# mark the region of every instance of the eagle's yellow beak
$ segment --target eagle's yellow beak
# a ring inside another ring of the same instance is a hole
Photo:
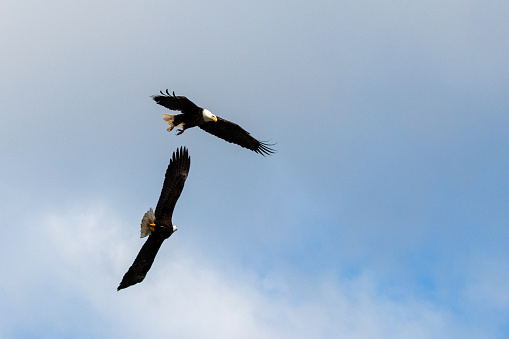
[[[216,116],[212,116],[212,120],[213,118],[214,122],[218,122],[216,121],[218,120]]]

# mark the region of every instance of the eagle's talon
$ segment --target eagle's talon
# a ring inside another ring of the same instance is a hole
[[[182,135],[180,134],[184,133],[184,129],[179,129],[177,134],[175,135]]]

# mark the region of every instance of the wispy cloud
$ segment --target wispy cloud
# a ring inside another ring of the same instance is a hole
[[[129,337],[170,335],[175,337],[272,338],[348,337],[353,338],[420,338],[483,337],[474,324],[467,324],[454,313],[408,295],[393,300],[380,292],[378,277],[373,272],[365,271],[353,278],[343,279],[333,276],[312,276],[285,269],[279,272],[269,271],[262,275],[247,267],[221,266],[214,257],[196,247],[182,245],[181,234],[185,237],[185,228],[174,234],[164,245],[145,281],[120,292],[115,289],[124,272],[130,265],[142,243],[136,228],[132,227],[131,237],[120,229],[126,227],[117,212],[102,203],[85,203],[66,211],[54,211],[48,215],[41,216],[39,224],[28,237],[24,246],[27,250],[11,258],[9,265],[9,283],[2,283],[2,336],[10,337],[22,334],[35,337],[37,333],[60,338],[70,334],[74,337],[118,335]]]

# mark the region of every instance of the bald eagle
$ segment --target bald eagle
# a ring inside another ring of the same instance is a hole
[[[206,109],[199,107],[184,96],[175,96],[175,93],[171,94],[166,89],[166,94],[160,91],[161,95],[152,96],[156,103],[165,107],[171,110],[179,111],[183,114],[163,114],[163,119],[170,127],[166,130],[171,131],[175,127],[179,128],[177,135],[181,134],[187,129],[197,126],[211,134],[216,136],[229,142],[254,151],[262,155],[269,155],[275,152],[270,146],[274,145],[259,141],[253,137],[239,125],[216,116]]]
[[[172,225],[172,214],[177,201],[183,189],[185,181],[188,175],[190,167],[190,159],[188,151],[184,146],[174,152],[171,159],[165,175],[162,191],[154,213],[151,207],[145,214],[141,223],[141,237],[149,236],[130,268],[125,274],[117,289],[118,290],[131,286],[142,281],[153,264],[156,255],[163,242],[173,234],[177,229],[176,225]]]

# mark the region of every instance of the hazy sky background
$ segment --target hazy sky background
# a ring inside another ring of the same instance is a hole
[[[169,337],[174,338],[509,338],[509,20],[508,1],[186,1],[4,1],[0,2],[0,193],[0,221],[4,230],[0,242],[0,337],[9,338]],[[156,204],[171,153],[182,144],[190,149],[191,171],[172,219],[179,229],[163,246],[144,282],[119,292],[115,289],[145,240],[139,238],[139,223],[144,213]],[[179,137],[167,132],[161,117],[166,111],[149,97],[166,88],[229,120],[237,122],[258,139],[276,142],[277,154],[266,158],[193,128]]]

